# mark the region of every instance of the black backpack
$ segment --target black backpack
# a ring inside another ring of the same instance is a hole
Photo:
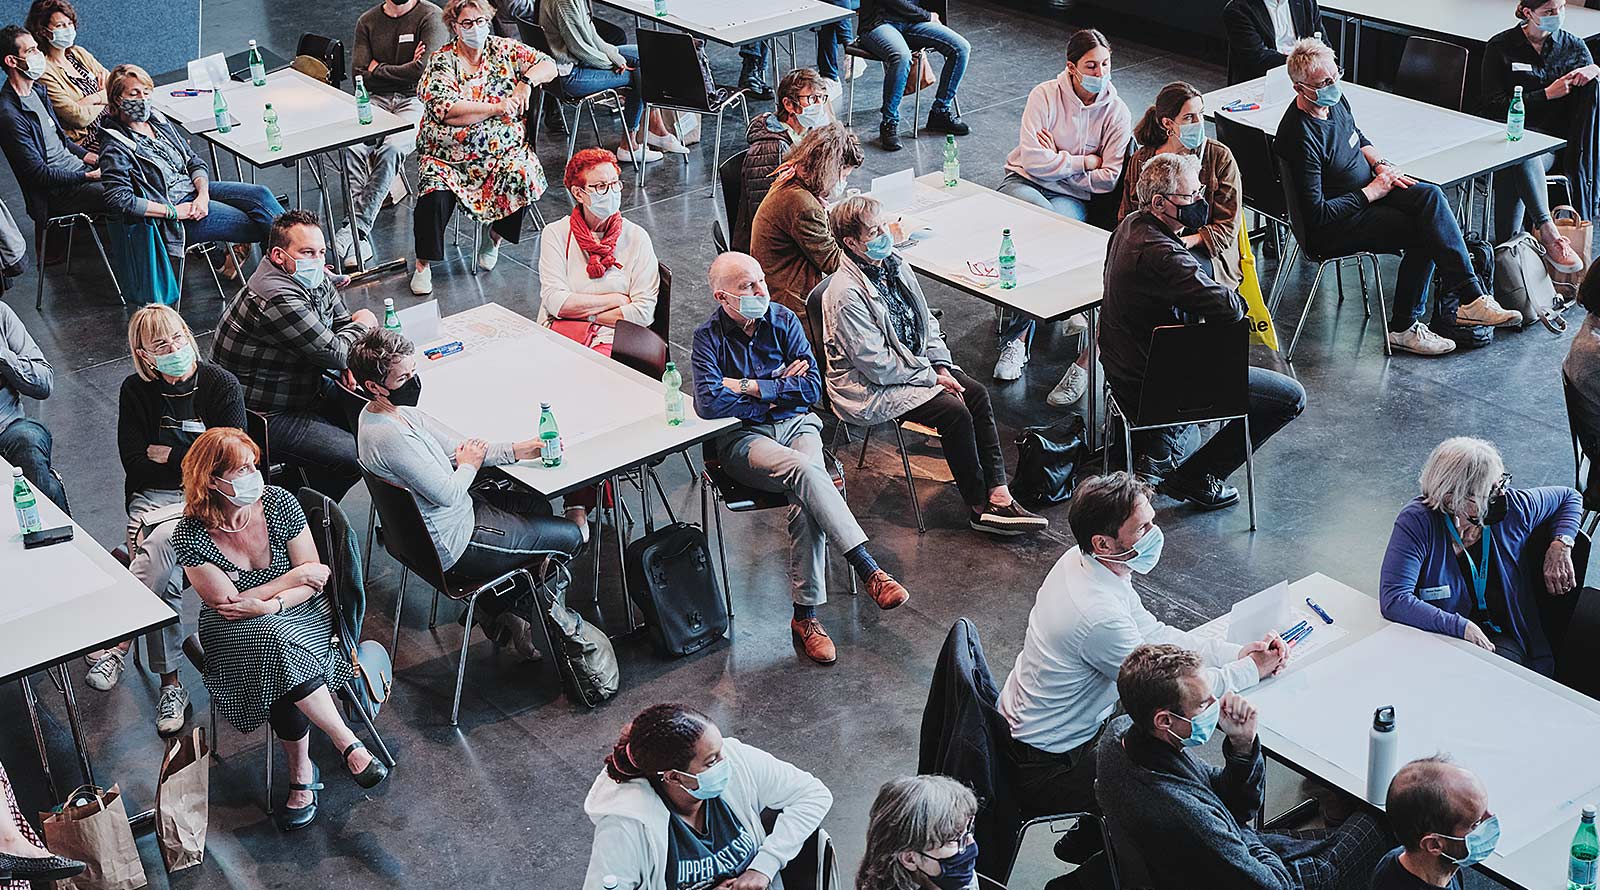
[[[1455,316],[1463,297],[1476,298],[1477,294],[1467,292],[1471,288],[1461,288],[1451,293],[1443,292],[1437,271],[1429,289],[1436,295],[1430,328],[1437,334],[1455,342],[1458,349],[1470,349],[1488,346],[1494,340],[1494,328],[1489,326],[1463,326],[1456,323]],[[1486,294],[1494,294],[1494,249],[1492,244],[1475,232],[1463,233],[1463,239],[1475,273]]]
[[[729,616],[703,529],[686,523],[671,523],[628,544],[625,554],[625,568],[630,596],[643,614],[653,643],[661,654],[678,658],[699,651],[728,633]]]

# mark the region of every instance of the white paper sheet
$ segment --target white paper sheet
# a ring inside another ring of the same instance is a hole
[[[907,221],[931,227],[931,236],[914,244],[915,260],[955,276],[967,277],[967,261],[996,262],[1002,230],[1010,227],[1018,262],[1017,269],[1018,284],[1022,287],[1104,259],[1105,241],[1098,238],[1074,238],[1063,231],[1072,228],[1066,221],[1052,218],[989,191],[935,203],[924,195],[928,192],[939,194],[938,189],[918,189],[916,193],[924,208],[905,213]]]
[[[397,318],[408,338],[423,349],[433,346],[440,340],[441,330],[441,316],[438,300],[430,300],[423,303],[397,311]]]
[[[30,550],[23,547],[15,512],[7,497],[7,503],[0,507],[0,575],[9,581],[0,585],[0,625],[43,610],[50,609],[110,586],[116,581],[80,550],[76,536],[84,535],[81,529],[75,531],[75,540]]]
[[[1245,694],[1259,708],[1261,724],[1359,778],[1366,775],[1368,734],[1374,709],[1388,704],[1396,707],[1400,763],[1444,751],[1486,783],[1490,803],[1502,822],[1501,854],[1510,854],[1561,824],[1574,822],[1586,795],[1600,784],[1600,762],[1593,757],[1594,738],[1600,737],[1600,716],[1451,644],[1447,639],[1400,625],[1391,625],[1302,669],[1292,668],[1278,679]]]
[[[1269,633],[1280,632],[1295,624],[1288,618],[1290,612],[1286,580],[1233,604],[1228,623],[1227,639],[1240,645],[1261,639]]]
[[[917,191],[914,168],[908,168],[883,176],[872,178],[871,183],[870,194],[881,202],[886,211],[898,211],[911,209]]]

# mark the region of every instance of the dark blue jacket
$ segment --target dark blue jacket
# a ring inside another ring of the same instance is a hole
[[[24,194],[26,210],[35,221],[42,221],[48,217],[48,195],[51,190],[79,184],[86,181],[85,171],[52,168],[47,164],[44,133],[37,118],[22,106],[22,98],[8,82],[0,85],[0,145]],[[60,139],[73,154],[81,159],[87,151],[67,138],[56,117],[43,86],[36,82],[32,89],[46,111]]]
[[[773,423],[808,412],[821,396],[821,374],[800,321],[792,310],[774,302],[749,337],[719,304],[711,317],[694,332],[692,359],[696,412],[704,419],[735,417],[750,423]],[[755,384],[756,394],[743,397],[723,386],[724,378],[749,379]],[[802,358],[810,365],[806,374],[779,378],[782,368]]]
[[[140,155],[133,135],[122,122],[109,115],[102,118],[100,166],[108,211],[123,214],[129,223],[145,220],[146,202],[167,203],[166,186],[162,168],[153,161]],[[184,133],[160,112],[152,110],[149,122],[158,136],[176,148],[185,160],[185,169],[189,176],[209,177],[207,165],[196,155]],[[183,254],[184,234],[181,221],[149,218],[159,227],[169,254],[175,256]]]

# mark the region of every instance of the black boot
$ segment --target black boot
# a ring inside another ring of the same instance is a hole
[[[739,82],[739,87],[747,92],[747,98],[759,101],[769,101],[774,98],[774,94],[770,87],[765,83],[763,75],[763,66],[758,60],[748,57],[744,57]]]
[[[890,152],[899,151],[902,147],[897,123],[885,123],[880,126],[880,145],[883,150]]]
[[[949,110],[934,109],[930,111],[927,126],[928,130],[959,136],[964,136],[970,134],[970,128],[960,117]]]

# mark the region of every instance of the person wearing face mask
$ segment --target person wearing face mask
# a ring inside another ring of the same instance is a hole
[[[832,807],[833,795],[818,778],[758,748],[723,735],[707,715],[682,704],[655,704],[640,713],[624,727],[584,800],[584,810],[596,828],[583,890],[604,890],[606,879],[615,877],[617,890],[763,890],[776,884],[780,870],[796,857]],[[770,830],[763,824],[762,811],[778,811]]]
[[[1110,229],[1116,224],[1117,184],[1121,180],[1132,137],[1131,114],[1111,80],[1111,51],[1106,37],[1096,29],[1081,29],[1067,39],[1065,68],[1054,80],[1041,83],[1030,92],[1021,118],[1019,142],[1006,159],[1005,174],[997,190],[1061,215]],[[992,375],[1003,382],[1019,379],[1028,360],[1028,342],[1035,328],[1033,319],[1020,314],[1000,337],[1000,352]],[[1054,396],[1058,406],[1075,402],[1060,402],[1071,390],[1087,386],[1087,351],[1081,353],[1056,388],[1068,390]]]
[[[1187,152],[1158,154],[1145,163],[1133,185],[1141,208],[1125,217],[1111,237],[1104,272],[1105,300],[1100,311],[1100,356],[1108,382],[1120,406],[1139,405],[1152,333],[1158,327],[1183,322],[1233,323],[1244,317],[1244,303],[1236,291],[1212,279],[1182,239],[1182,234],[1203,227],[1209,220],[1210,204],[1200,182],[1201,160]],[[1257,450],[1305,409],[1306,391],[1292,378],[1264,368],[1248,368],[1249,443],[1242,420],[1231,421],[1196,450],[1197,430],[1181,427],[1137,432],[1132,441],[1139,473],[1160,480],[1160,493],[1209,510],[1235,505],[1240,493],[1225,480],[1245,463],[1246,449]]]
[[[1239,890],[1344,890],[1365,886],[1379,860],[1393,844],[1392,836],[1370,812],[1356,812],[1336,827],[1282,832],[1257,831],[1252,822],[1263,804],[1266,775],[1254,706],[1234,692],[1219,696],[1204,675],[1202,656],[1176,644],[1142,645],[1129,654],[1117,674],[1117,689],[1126,714],[1112,720],[1098,742],[1096,795],[1102,811],[1145,862],[1154,888],[1211,887]],[[1194,753],[1221,734],[1221,767],[1214,766]]]
[[[1583,268],[1588,262],[1557,229],[1552,220],[1546,176],[1553,171],[1567,176],[1571,185],[1570,203],[1589,219],[1599,198],[1600,150],[1592,133],[1600,106],[1600,90],[1594,83],[1600,72],[1583,40],[1563,28],[1566,0],[1519,0],[1515,11],[1520,24],[1492,37],[1485,45],[1481,75],[1481,115],[1503,122],[1515,88],[1521,86],[1528,129],[1567,139],[1567,148],[1531,158],[1495,174],[1493,219],[1495,244],[1502,243],[1523,230],[1525,217],[1546,251],[1547,261],[1559,271],[1570,272]]]
[[[1308,250],[1317,255],[1338,256],[1362,251],[1402,254],[1393,292],[1387,338],[1390,348],[1433,357],[1454,351],[1456,343],[1431,331],[1427,322],[1427,293],[1437,265],[1442,283],[1440,293],[1460,304],[1453,317],[1457,326],[1520,326],[1521,315],[1500,306],[1477,278],[1452,207],[1437,186],[1412,180],[1371,143],[1357,126],[1340,86],[1342,75],[1330,47],[1313,38],[1297,41],[1286,62],[1296,99],[1285,110],[1274,141],[1274,152],[1289,166],[1288,190],[1294,195],[1307,228]]]
[[[1419,477],[1421,493],[1397,515],[1380,573],[1380,606],[1384,618],[1424,630],[1461,638],[1547,676],[1554,676],[1555,663],[1540,611],[1539,598],[1546,592],[1560,597],[1575,591],[1576,579],[1571,553],[1583,511],[1581,494],[1568,486],[1512,488],[1500,454],[1492,443],[1479,438],[1455,437],[1441,442],[1430,454]],[[1548,536],[1550,543],[1543,550],[1528,543]]]
[[[826,559],[829,542],[839,549],[880,610],[896,609],[910,597],[905,588],[877,563],[867,549],[868,538],[835,485],[824,461],[820,420],[811,409],[823,392],[820,374],[798,317],[786,307],[771,303],[761,266],[749,255],[727,251],[713,261],[708,276],[716,306],[711,317],[694,332],[692,362],[696,414],[705,419],[736,417],[744,423],[719,437],[715,444],[723,469],[733,480],[766,491],[786,493],[789,499],[790,566],[793,604],[792,638],[808,658],[821,665],[836,662],[836,649],[817,616],[817,607],[826,601]]]
[[[1212,696],[1241,691],[1278,672],[1287,661],[1290,647],[1274,634],[1241,647],[1218,640],[1206,640],[1161,622],[1146,609],[1132,583],[1133,574],[1147,575],[1156,568],[1165,539],[1150,502],[1151,489],[1136,477],[1121,471],[1080,481],[1069,506],[1068,524],[1077,543],[1058,560],[1042,583],[1029,616],[1022,647],[999,695],[999,710],[1009,723],[1018,770],[1017,797],[1024,814],[1031,816],[1071,810],[1094,810],[1095,742],[1117,706],[1117,672],[1128,654],[1146,643],[1172,643],[1195,650],[1204,661],[1202,675]],[[1064,860],[1082,863],[1098,846],[1096,836],[1087,833],[1059,850]]]
[[[105,87],[109,72],[91,53],[77,43],[78,16],[70,0],[33,0],[25,25],[47,58],[47,68],[40,81],[44,86],[54,111],[69,138],[91,152],[99,151],[99,142],[97,123],[107,106]]]
[[[898,777],[882,785],[871,807],[864,854],[857,872],[855,890],[977,890],[978,845],[972,831],[979,804],[973,790],[955,779],[940,774]]]
[[[219,426],[198,436],[182,460],[184,514],[171,533],[177,559],[202,602],[198,633],[206,656],[205,681],[212,707],[242,734],[268,723],[285,751],[291,791],[274,818],[281,831],[294,831],[309,825],[316,816],[321,777],[309,754],[309,728],[313,724],[326,733],[351,777],[363,788],[372,789],[389,775],[385,764],[370,754],[345,723],[330,690],[342,688],[353,676],[350,658],[333,644],[335,615],[324,589],[332,573],[321,562],[299,501],[284,489],[263,484],[258,447],[240,430]]]
[[[1006,467],[990,399],[985,388],[955,365],[937,320],[932,316],[913,271],[893,249],[894,238],[877,199],[854,195],[833,207],[829,214],[830,228],[845,254],[823,294],[820,324],[827,369],[826,384],[834,412],[850,423],[868,427],[889,421],[911,421],[938,429],[944,453],[969,512],[968,525],[975,530],[1004,537],[1045,530],[1049,522],[1016,502],[1008,488]]]
[[[773,185],[756,210],[751,225],[751,252],[769,277],[773,299],[806,321],[806,299],[823,277],[836,271],[843,254],[828,225],[826,207],[844,198],[849,175],[863,163],[864,155],[858,139],[842,124],[836,122],[808,131],[774,171]],[[811,343],[814,352],[821,344]]]
[[[775,173],[790,149],[812,130],[830,123],[833,119],[824,83],[815,70],[808,68],[797,68],[788,71],[778,83],[776,110],[757,115],[750,123],[747,132],[748,149],[744,158],[741,175],[741,198],[737,219],[731,221],[730,245],[733,250],[747,253],[750,249],[751,228],[754,215],[771,189]]]
[[[171,538],[175,523],[165,517],[145,518],[184,502],[180,466],[190,446],[208,429],[218,427],[243,429],[247,421],[240,382],[226,369],[198,359],[193,335],[181,316],[169,306],[154,304],[136,311],[128,326],[128,344],[136,372],[124,379],[119,398],[117,441],[125,476],[129,572],[181,615],[183,584]],[[145,635],[146,666],[161,679],[156,721],[158,732],[166,737],[182,730],[189,710],[189,697],[179,677],[183,633],[180,622]],[[88,686],[109,691],[121,678],[130,641],[89,654]]]
[[[224,308],[213,342],[211,358],[240,379],[247,408],[265,415],[274,459],[303,469],[310,487],[338,502],[360,478],[351,418],[329,373],[345,372],[350,345],[364,333],[379,326],[375,315],[365,308],[350,312],[336,287],[338,281],[328,270],[324,235],[316,214],[298,209],[285,212],[271,226],[268,250],[242,292]]]
[[[357,447],[362,469],[412,494],[438,553],[441,566],[462,577],[488,582],[543,554],[570,561],[583,542],[578,526],[553,516],[547,500],[521,488],[507,491],[494,486],[473,486],[480,469],[539,458],[540,440],[500,443],[458,436],[418,407],[424,381],[417,368],[413,344],[398,332],[377,329],[366,332],[350,347],[349,368],[354,381],[372,397],[358,418]],[[528,620],[511,610],[522,591],[515,590],[479,598],[475,619],[490,638],[532,661],[540,658]]]
[[[1497,816],[1489,810],[1486,788],[1474,774],[1442,754],[1409,762],[1394,775],[1387,792],[1385,814],[1399,844],[1380,861],[1372,877],[1371,890],[1464,890],[1462,871],[1487,859],[1499,842],[1500,828]]]

